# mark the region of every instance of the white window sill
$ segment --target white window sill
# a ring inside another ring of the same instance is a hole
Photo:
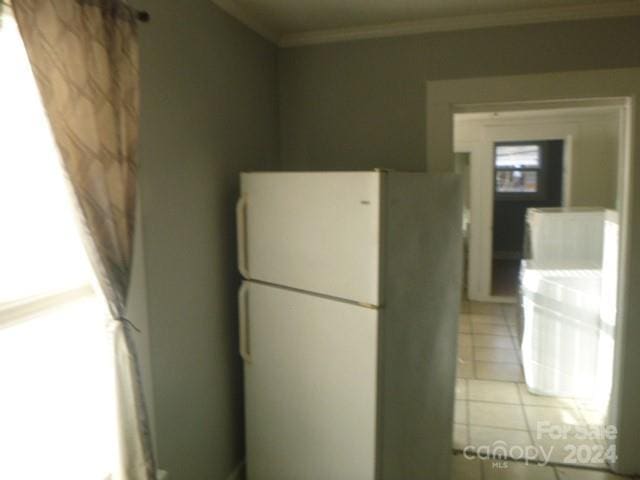
[[[0,327],[4,327],[27,320],[35,314],[64,304],[70,302],[78,300],[95,294],[94,290],[89,283],[75,288],[39,296],[35,297],[31,297],[0,305]]]

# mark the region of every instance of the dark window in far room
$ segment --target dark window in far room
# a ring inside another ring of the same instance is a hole
[[[524,196],[534,198],[543,194],[544,186],[542,171],[544,166],[543,161],[543,146],[539,143],[499,143],[495,145],[495,194],[506,200],[510,197],[519,200]]]

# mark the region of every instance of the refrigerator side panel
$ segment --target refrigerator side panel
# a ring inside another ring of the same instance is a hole
[[[454,175],[407,174],[390,172],[383,183],[384,207],[383,223],[385,254],[383,270],[385,305],[380,323],[380,407],[378,477],[387,480],[422,478],[427,471],[432,480],[449,480],[456,359],[457,325],[461,293],[462,253],[462,195],[459,179]]]
[[[373,480],[375,475],[375,437],[377,345],[378,310],[252,282],[245,282],[244,297],[246,322],[244,355],[245,391],[247,463],[248,480]]]
[[[239,246],[240,266],[244,276],[248,278],[373,305],[379,305],[378,275],[380,251],[379,238],[380,214],[380,172],[314,172],[306,173],[284,172],[242,173],[242,198],[239,213],[239,225],[244,225],[244,231],[238,232],[243,244]]]

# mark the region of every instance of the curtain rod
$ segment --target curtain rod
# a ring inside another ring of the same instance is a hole
[[[134,12],[137,20],[143,23],[148,23],[150,20],[150,15],[148,11],[144,10],[140,10],[134,9]]]
[[[149,12],[145,10],[139,10],[129,7],[130,8],[131,8],[135,16],[136,20],[137,20],[143,23],[147,23],[149,22],[151,17],[150,16]],[[2,0],[0,0],[0,6],[4,5],[10,8],[12,8],[11,4],[9,2]]]

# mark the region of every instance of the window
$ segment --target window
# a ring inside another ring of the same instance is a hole
[[[106,328],[108,315],[103,301],[92,287],[93,275],[77,227],[72,204],[53,139],[19,32],[8,7],[4,6],[0,14],[0,60],[2,64],[0,80],[0,274],[0,450],[0,478],[16,480],[46,479],[75,480],[103,480],[111,475],[117,462],[117,444],[114,373],[111,341]]]
[[[540,144],[534,143],[522,143],[518,144],[495,144],[495,194],[503,194],[516,196],[537,194],[541,192],[542,149]]]

